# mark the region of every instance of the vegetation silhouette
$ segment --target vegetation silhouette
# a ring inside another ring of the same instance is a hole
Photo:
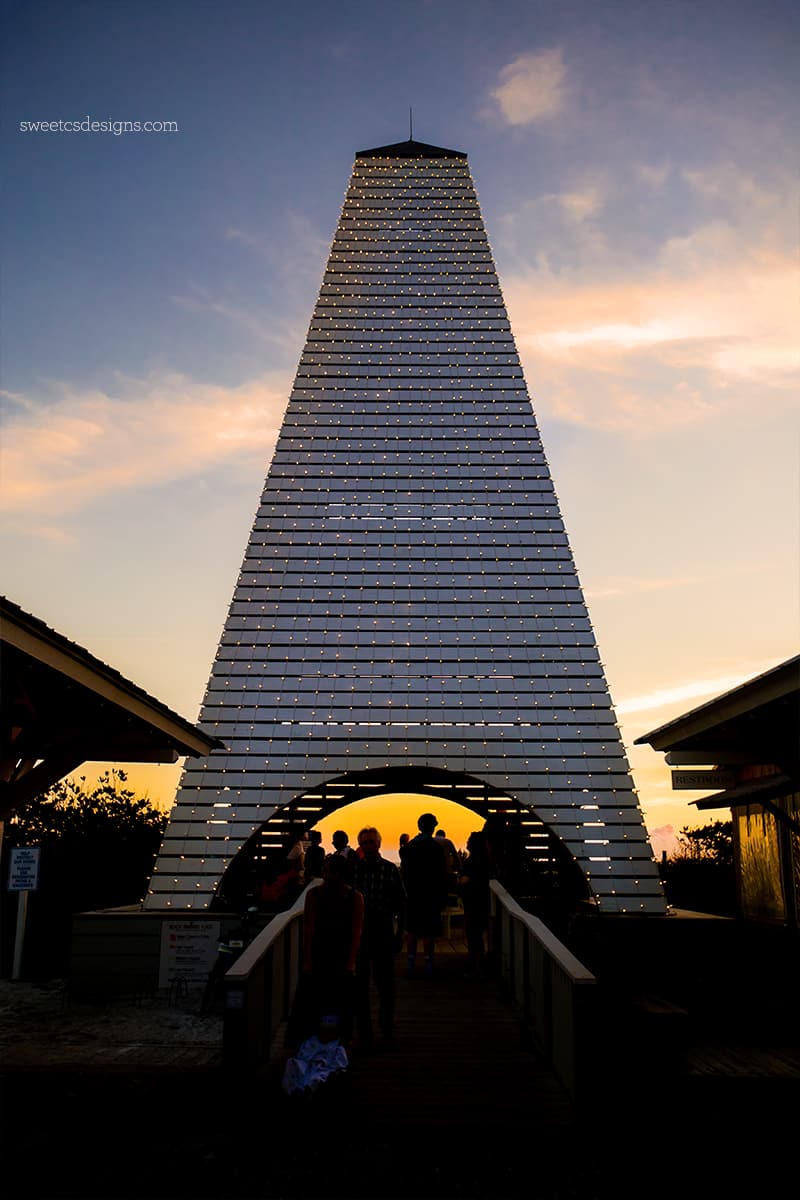
[[[661,863],[661,873],[668,901],[673,907],[725,916],[733,916],[736,912],[736,893],[732,821],[718,821],[703,826],[682,828],[678,837],[678,849]]]
[[[20,809],[6,822],[3,846],[3,881],[7,878],[11,847],[41,846],[39,888],[30,894],[23,973],[29,978],[44,978],[64,973],[68,964],[72,913],[135,904],[144,897],[168,817],[146,797],[139,797],[127,785],[127,774],[121,770],[108,770],[100,776],[94,786],[88,787],[86,777],[67,777]],[[4,972],[8,970],[7,955],[13,942],[16,905],[5,900],[3,915]]]

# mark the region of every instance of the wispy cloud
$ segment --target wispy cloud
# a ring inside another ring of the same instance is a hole
[[[695,679],[671,686],[656,688],[651,691],[624,699],[615,704],[616,713],[620,716],[665,708],[696,700],[715,697],[738,686],[754,676],[757,672],[749,669],[716,677]]]
[[[584,595],[587,600],[624,597],[636,594],[665,591],[683,587],[695,586],[701,580],[696,576],[678,576],[674,577],[646,578],[621,577],[610,582],[584,588]]]
[[[706,258],[698,260],[690,238],[666,246],[661,262],[634,280],[582,283],[540,270],[508,280],[504,289],[519,344],[547,357],[586,362],[589,354],[595,367],[599,357],[620,359],[632,351],[671,349],[683,365],[703,365],[725,373],[748,376],[768,372],[778,384],[783,374],[798,367],[795,312],[796,266],[790,259],[767,253],[751,255],[747,261],[713,263]]]
[[[213,313],[249,335],[259,342],[296,354],[297,346],[302,344],[305,327],[301,321],[284,312],[279,315],[273,310],[262,310],[248,302],[242,301],[238,303],[228,297],[212,293],[209,289],[195,285],[184,294],[171,296],[172,304],[191,313]]]
[[[270,316],[265,312],[260,314],[251,308],[239,307],[229,299],[212,293],[209,289],[199,285],[193,285],[185,295],[175,295],[171,297],[172,302],[180,308],[196,313],[212,312],[235,324],[257,338],[266,341],[271,339],[272,335]]]
[[[210,287],[201,283],[191,283],[170,298],[175,306],[191,313],[213,314],[258,342],[283,351],[294,359],[298,346],[302,346],[308,322],[308,314],[321,280],[321,268],[327,256],[329,244],[305,213],[286,210],[268,229],[228,226],[220,232],[228,251],[233,269],[227,283]],[[257,292],[244,290],[242,279],[236,275],[245,260],[246,269],[255,264],[259,282]],[[264,296],[274,301],[265,305]]]
[[[566,214],[577,221],[582,221],[597,211],[600,205],[600,196],[597,188],[590,188],[580,191],[573,191],[557,194],[553,198],[559,203]]]
[[[684,588],[728,588],[735,584],[736,579],[742,577],[765,576],[773,566],[767,558],[748,558],[747,563],[729,562],[709,566],[701,572],[693,574],[671,574],[651,576],[644,574],[636,576],[618,576],[588,584],[584,589],[584,595],[587,600],[597,600],[668,591]]]
[[[513,126],[526,125],[551,116],[561,109],[565,100],[567,74],[561,48],[521,54],[499,71],[497,86],[490,93],[506,123]]]
[[[525,199],[516,209],[504,215],[503,220],[513,225],[519,224],[529,229],[533,219],[540,228],[542,216],[555,214],[561,217],[566,224],[579,223],[599,213],[605,202],[609,187],[604,173],[599,171],[591,174],[585,173],[581,176],[571,180],[563,190],[543,193]]]
[[[669,177],[672,168],[669,163],[661,163],[657,164],[642,164],[636,169],[640,180],[650,188],[657,189],[663,187]]]
[[[160,485],[216,467],[227,460],[266,462],[275,443],[290,386],[290,379],[271,378],[252,380],[233,388],[198,383],[177,373],[140,380],[120,379],[114,391],[77,392],[64,385],[53,403],[20,406],[20,418],[7,422],[3,442],[3,484],[0,507],[9,513],[73,512],[111,493]],[[42,536],[59,536],[52,525],[38,525]]]
[[[266,263],[276,267],[285,275],[295,279],[299,273],[306,274],[310,272],[318,282],[321,263],[325,260],[329,246],[329,239],[324,238],[310,219],[301,212],[288,211],[284,216],[279,227],[266,230],[249,230],[231,226],[224,230],[225,241],[243,246],[248,251],[253,252]]]
[[[765,250],[715,260],[711,251],[701,252],[702,237],[670,242],[657,262],[634,277],[621,279],[610,269],[607,280],[571,278],[544,265],[506,279],[503,291],[527,375],[558,419],[600,428],[656,432],[715,417],[740,394],[742,384],[757,384],[761,395],[772,393],[778,405],[794,394],[800,374],[796,324],[797,265],[787,256]],[[589,383],[592,402],[586,400]]]
[[[774,405],[783,406],[798,384],[800,357],[797,340],[797,274],[793,209],[794,185],[780,169],[763,179],[724,159],[699,168],[666,163],[630,164],[622,175],[590,172],[571,186],[527,198],[503,218],[503,250],[512,267],[503,271],[504,295],[528,376],[539,384],[540,398],[560,420],[608,429],[647,432],[690,425],[720,415],[752,384]],[[634,213],[633,227],[619,222],[620,211]],[[592,403],[586,404],[586,386],[591,383]]]

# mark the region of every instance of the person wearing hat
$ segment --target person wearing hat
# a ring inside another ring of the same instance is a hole
[[[446,906],[448,880],[444,848],[433,836],[438,820],[433,813],[424,813],[418,819],[418,834],[401,849],[401,873],[407,896],[407,976],[413,976],[415,969],[418,941],[423,940],[424,972],[427,977],[432,976],[435,939],[440,931],[441,910]]]

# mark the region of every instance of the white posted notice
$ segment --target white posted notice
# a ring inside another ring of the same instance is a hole
[[[8,890],[22,892],[37,890],[38,886],[40,855],[41,851],[39,847],[17,847],[11,849],[8,885]]]
[[[169,920],[162,923],[159,982],[159,988],[167,988],[179,977],[185,979],[188,985],[204,985],[217,958],[220,933],[220,922],[213,920]]]

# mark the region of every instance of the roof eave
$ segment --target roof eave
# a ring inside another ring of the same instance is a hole
[[[225,746],[217,737],[206,733],[84,649],[4,597],[0,597],[0,639],[34,659],[156,729],[183,754],[200,757]]]
[[[634,744],[639,745],[647,744],[660,751],[674,749],[691,737],[710,733],[715,727],[773,701],[781,699],[800,689],[800,654],[704,704],[635,739]]]

